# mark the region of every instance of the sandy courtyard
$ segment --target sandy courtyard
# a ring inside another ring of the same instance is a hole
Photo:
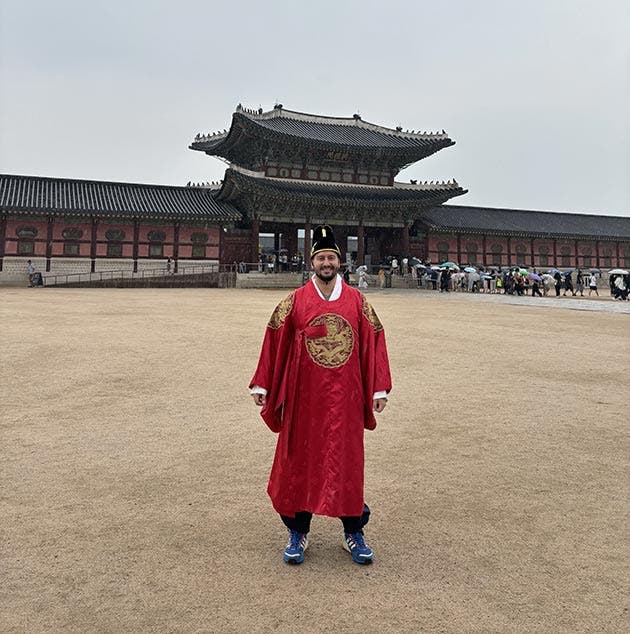
[[[342,549],[339,521],[315,517],[305,564],[291,568],[280,561],[287,535],[264,493],[275,444],[246,391],[269,315],[284,291],[170,290],[0,289],[1,408],[0,531],[0,631],[5,632],[533,632],[629,632],[630,314],[570,310],[401,291],[368,293],[386,329],[395,388],[376,431],[366,434],[366,497],[374,514],[366,533],[378,559],[374,566],[358,567]]]

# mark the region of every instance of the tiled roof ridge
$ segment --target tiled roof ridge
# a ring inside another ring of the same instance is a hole
[[[240,103],[236,108],[236,113],[240,113],[253,121],[264,121],[278,118],[282,118],[311,123],[352,127],[357,127],[400,138],[417,139],[448,140],[450,136],[443,130],[439,132],[418,132],[406,130],[404,132],[400,126],[395,129],[365,121],[357,113],[351,117],[335,117],[327,115],[320,115],[289,110],[280,105],[269,111],[263,112],[261,108],[257,110],[244,108]],[[228,136],[230,130],[224,130],[203,135],[199,133],[194,137],[194,142],[219,141]]]
[[[604,214],[585,213],[568,211],[557,211],[530,209],[497,207],[474,205],[456,205],[447,204],[440,206],[440,208],[455,209],[474,209],[490,211],[494,211],[514,213],[532,213],[547,214],[556,216],[562,214],[598,219],[605,218],[616,218],[626,220],[630,220],[630,216],[624,216]]]
[[[254,171],[235,164],[230,164],[228,168],[249,177],[265,181],[272,184],[276,182],[291,184],[296,184],[303,183],[313,185],[320,185],[337,186],[351,188],[357,188],[357,187],[382,191],[390,189],[400,190],[400,189],[421,191],[460,188],[456,180],[444,182],[423,182],[412,184],[397,182],[392,186],[353,183],[349,183],[338,181],[318,181],[306,179],[302,179],[275,177],[267,177],[263,171]]]
[[[52,182],[56,182],[61,181],[75,183],[83,183],[101,185],[107,185],[156,188],[165,189],[187,189],[194,185],[169,185],[131,182],[127,181],[107,181],[92,179],[87,179],[47,176],[0,173],[0,179],[5,178],[14,178],[29,179]]]

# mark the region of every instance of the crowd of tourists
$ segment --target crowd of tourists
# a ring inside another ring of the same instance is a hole
[[[377,272],[378,284],[382,289],[391,285],[391,276],[398,275],[415,279],[419,287],[444,293],[461,292],[518,295],[529,295],[533,297],[556,296],[599,296],[598,282],[602,277],[602,271],[598,269],[571,269],[561,270],[554,268],[539,272],[534,268],[530,270],[521,266],[503,267],[466,266],[462,268],[454,262],[446,262],[436,265],[413,258],[411,260],[392,257],[387,259]],[[630,292],[630,272],[622,269],[614,269],[609,272],[610,295],[615,299],[628,301]],[[358,281],[366,285],[364,272]]]

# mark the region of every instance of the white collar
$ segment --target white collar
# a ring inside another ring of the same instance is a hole
[[[340,298],[342,287],[342,278],[338,273],[336,276],[335,286],[329,298],[326,298],[322,293],[315,281],[315,275],[313,275],[311,279],[314,286],[316,290],[321,298],[327,301],[334,301]]]

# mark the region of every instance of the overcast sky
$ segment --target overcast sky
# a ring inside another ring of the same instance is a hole
[[[0,173],[167,184],[221,179],[226,165],[188,147],[196,133],[228,129],[236,104],[269,110],[277,99],[290,110],[347,117],[358,111],[365,121],[417,130],[446,130],[457,144],[399,173],[398,180],[456,180],[470,192],[452,203],[630,216],[630,0],[407,0],[233,1],[159,0],[0,0]]]

